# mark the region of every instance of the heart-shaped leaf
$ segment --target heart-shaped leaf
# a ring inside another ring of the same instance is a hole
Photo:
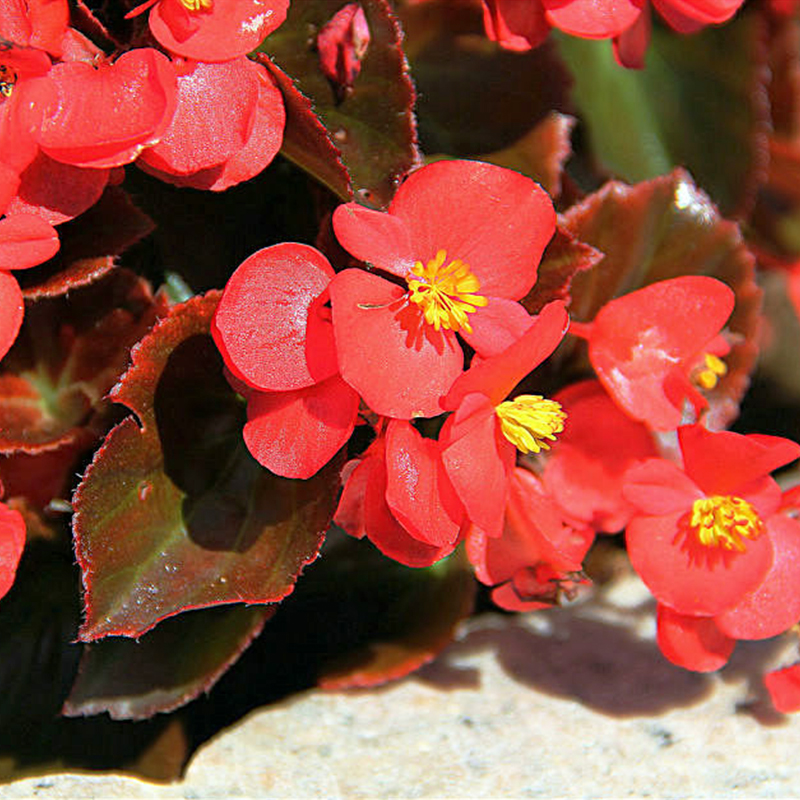
[[[270,57],[281,71],[275,73],[280,85],[285,86],[287,74],[294,82],[294,88],[312,104],[308,109],[294,91],[287,92],[288,118],[283,151],[346,200],[353,199],[343,175],[334,160],[331,146],[339,152],[357,198],[377,207],[387,206],[400,180],[420,162],[413,109],[415,93],[400,44],[402,36],[398,22],[386,0],[362,0],[361,5],[366,16],[370,39],[359,73],[352,88],[339,103],[336,91],[321,69],[315,37],[336,12],[346,4],[346,0],[292,0],[286,21],[266,39],[259,49]],[[315,115],[325,128],[325,138],[316,121],[304,119],[309,113]]]
[[[207,609],[185,613],[167,620],[137,641],[125,638],[110,638],[84,647],[77,678],[63,709],[65,716],[86,716],[106,712],[114,719],[145,719],[156,713],[171,711],[209,690],[260,632],[265,622],[274,612],[274,607],[254,606],[238,606]]]
[[[267,603],[278,601],[290,593],[303,566],[316,557],[334,509],[339,484],[337,460],[308,481],[280,479],[260,467],[243,445],[244,405],[225,380],[220,357],[209,334],[210,321],[219,300],[218,291],[175,307],[133,351],[133,364],[110,395],[135,412],[112,430],[98,451],[73,499],[76,550],[84,581],[86,620],[79,635],[86,642],[110,635],[140,636],[163,619],[183,611],[234,602]]]
[[[769,81],[761,13],[751,7],[723,26],[710,26],[693,36],[679,36],[665,26],[655,25],[644,70],[625,70],[615,63],[609,43],[558,35],[560,52],[571,69],[574,80],[573,95],[589,131],[594,152],[602,165],[624,181],[635,182],[655,177],[679,165],[687,167],[728,216],[747,213],[766,165],[766,139],[770,124],[765,85]]]

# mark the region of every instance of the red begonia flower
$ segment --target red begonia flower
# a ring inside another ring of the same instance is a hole
[[[0,270],[0,359],[2,359],[11,347],[16,339],[24,316],[24,305],[22,293],[18,283],[14,277],[8,272]]]
[[[158,42],[170,52],[185,58],[208,62],[224,62],[246,54],[258,47],[265,37],[284,22],[290,0],[148,0],[126,15],[134,16],[150,8],[149,24],[151,32]]]
[[[21,514],[0,502],[0,599],[6,594],[13,584],[17,569],[24,547],[26,536],[26,528],[24,520]]]
[[[542,44],[549,34],[552,25],[546,20],[544,5],[536,0],[483,0],[484,26],[488,37],[508,50],[525,51]]]
[[[394,514],[387,501],[388,474],[386,460],[386,438],[381,434],[370,446],[359,463],[350,472],[333,520],[349,534],[359,538],[366,536],[385,555],[407,566],[416,567],[430,566],[453,551],[455,542],[439,546],[429,544],[412,536]]]
[[[283,477],[309,478],[326,464],[348,440],[357,419],[359,398],[356,392],[338,376],[330,319],[323,305],[333,270],[323,255],[308,245],[287,243],[265,248],[244,261],[229,280],[212,321],[211,332],[226,365],[235,378],[247,385],[248,417],[243,436],[250,452],[264,466]]]
[[[170,126],[156,145],[145,150],[136,164],[148,172],[174,184],[220,191],[255,176],[269,164],[281,147],[285,117],[282,96],[264,68],[243,56],[224,63],[175,62],[178,104]]]
[[[480,581],[494,587],[492,600],[502,608],[521,611],[545,608],[556,602],[561,591],[573,588],[584,557],[595,536],[589,528],[576,530],[565,523],[560,509],[546,491],[540,480],[527,470],[515,467],[510,473],[508,496],[502,537],[491,537],[475,526],[467,534],[466,544],[468,556]]]
[[[519,382],[552,353],[563,337],[568,321],[562,302],[554,302],[545,307],[524,336],[502,353],[473,366],[456,380],[442,403],[444,409],[456,411],[446,422],[440,434],[445,468],[471,522],[489,536],[501,536],[507,497],[508,477],[514,465],[518,448],[525,452],[538,452],[549,447],[547,442],[563,429],[564,414],[558,404],[538,396],[522,395],[510,401],[502,402]]]
[[[771,534],[771,522],[781,503],[780,490],[768,472],[800,456],[800,445],[777,437],[745,436],[731,432],[711,433],[699,425],[679,427],[678,434],[685,469],[660,459],[649,460],[628,470],[623,494],[639,509],[626,530],[629,557],[633,566],[658,601],[683,615],[713,617],[735,607],[763,582],[772,567],[775,555]]]
[[[339,207],[332,220],[338,241],[353,255],[406,282],[404,287],[376,275],[350,270],[338,275],[331,287],[334,324],[342,374],[378,414],[399,418],[439,414],[438,401],[461,370],[463,359],[456,332],[483,356],[498,350],[492,324],[479,326],[480,315],[497,298],[509,301],[519,300],[534,284],[540,256],[555,230],[555,214],[549,197],[536,183],[518,173],[488,164],[469,161],[441,161],[416,170],[399,189],[386,212],[373,211],[352,202]],[[364,342],[380,342],[380,347],[364,347]]]
[[[55,56],[62,55],[62,40],[67,30],[69,11],[67,0],[5,0],[0,6],[0,38],[21,45],[46,51]]]
[[[657,641],[659,648],[668,660],[683,668],[699,672],[710,672],[720,668],[726,664],[736,644],[736,639],[726,635],[716,626],[714,618],[692,616],[681,614],[660,603],[657,608]]]
[[[682,421],[685,400],[691,402],[697,412],[708,404],[697,387],[711,389],[726,367],[717,356],[725,354],[726,345],[719,335],[734,306],[734,293],[727,285],[715,279],[702,276],[684,276],[653,284],[610,301],[598,313],[594,321],[588,325],[573,324],[572,331],[588,340],[590,360],[599,378],[615,401],[634,419],[639,420],[657,430],[674,430]]]
[[[780,713],[791,713],[800,710],[800,664],[794,664],[789,667],[769,672],[764,677],[764,682],[774,706]]]
[[[553,396],[553,400],[559,403],[567,415],[568,423],[547,457],[542,477],[547,490],[574,524],[588,526],[597,531],[612,533],[623,529],[634,512],[634,507],[622,494],[623,480],[626,470],[638,462],[658,455],[652,436],[646,426],[633,420],[614,403],[598,381],[590,380],[572,385]]]
[[[38,142],[42,150],[55,160],[78,166],[93,167],[119,166],[133,161],[143,149],[156,143],[168,128],[176,107],[177,91],[175,74],[168,57],[151,48],[140,48],[126,52],[116,60],[97,64],[71,62],[54,65],[48,75],[48,82],[56,89],[56,98],[42,122],[38,135]]]
[[[323,26],[317,37],[320,67],[322,71],[335,88],[338,95],[342,97],[352,88],[361,68],[361,63],[366,54],[371,36],[366,16],[362,7],[357,3],[349,3],[344,6]]]

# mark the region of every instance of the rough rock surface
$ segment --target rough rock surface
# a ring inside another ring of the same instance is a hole
[[[763,670],[794,659],[796,647],[789,637],[739,646],[729,666],[715,676],[696,675],[671,666],[660,656],[653,641],[653,607],[637,583],[629,581],[587,604],[526,616],[483,615],[470,621],[460,638],[438,660],[413,677],[383,689],[333,694],[312,691],[257,711],[201,748],[190,764],[183,781],[166,787],[109,775],[57,775],[26,780],[0,787],[0,798],[95,798],[128,797],[177,798],[297,798],[662,797],[800,797],[800,718],[788,718],[771,711],[760,682]]]

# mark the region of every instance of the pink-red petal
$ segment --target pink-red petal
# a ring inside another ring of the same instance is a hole
[[[688,616],[678,613],[664,605],[659,605],[657,611],[657,642],[661,651],[669,661],[683,668],[699,672],[708,672],[717,670],[726,664],[736,644],[736,640],[725,635],[716,625],[714,619],[707,617]]]
[[[11,347],[16,339],[24,316],[24,304],[21,290],[14,276],[8,272],[0,270],[0,359],[2,359]]]
[[[59,241],[57,232],[49,223],[37,216],[29,214],[20,214],[0,219],[0,270],[25,269],[42,263],[52,257],[59,250]]]
[[[244,439],[249,451],[258,462],[274,473],[289,478],[308,479],[330,461],[347,441],[354,427],[358,410],[359,397],[337,374],[325,381],[308,388],[289,392],[253,392],[248,402],[248,421],[244,427]]]
[[[321,253],[307,244],[283,243],[259,250],[243,262],[228,281],[214,317],[212,335],[227,365],[236,375],[255,388],[284,391],[304,388],[329,377],[337,371],[332,329],[329,323],[314,325],[312,341],[308,338],[309,316],[321,313],[315,301],[325,292],[335,272]]]
[[[0,502],[0,599],[6,594],[13,584],[16,574],[17,567],[23,551],[26,537],[26,527],[22,515],[17,511],[9,508],[4,504]]]
[[[545,17],[550,25],[574,36],[592,39],[604,39],[616,36],[635,23],[642,11],[644,4],[643,0],[566,0],[542,0],[545,10]]]
[[[800,664],[795,664],[786,668],[769,672],[764,677],[764,682],[774,706],[780,713],[791,713],[800,710]]]

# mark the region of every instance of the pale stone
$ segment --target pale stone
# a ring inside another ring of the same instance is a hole
[[[162,787],[123,777],[63,775],[20,781],[0,788],[0,798],[229,798],[418,798],[781,797],[800,796],[800,718],[783,717],[770,710],[760,679],[765,670],[795,658],[795,644],[788,638],[739,645],[729,666],[712,677],[688,673],[665,662],[654,644],[653,604],[639,583],[627,581],[579,606],[520,616],[481,615],[465,625],[461,637],[437,661],[409,679],[380,689],[340,693],[307,692],[252,714],[199,749],[181,782]]]

